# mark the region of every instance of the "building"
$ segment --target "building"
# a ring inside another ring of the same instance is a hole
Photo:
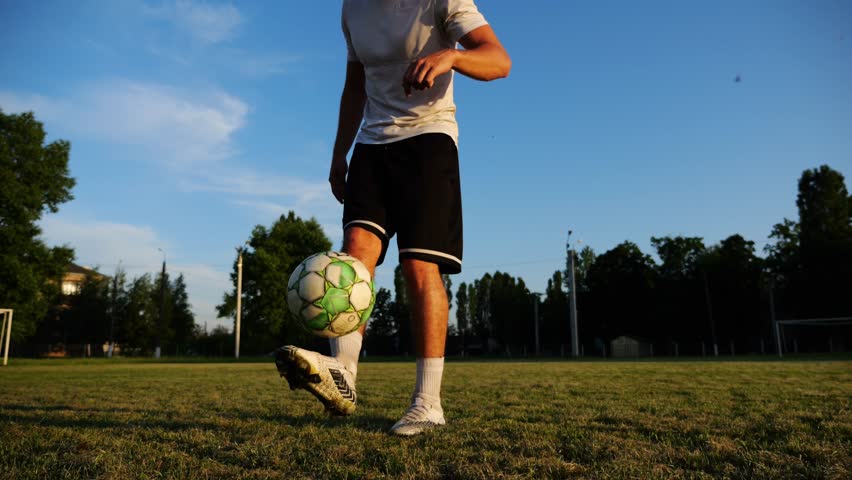
[[[61,290],[63,295],[66,296],[75,295],[80,293],[81,289],[87,275],[91,275],[97,278],[102,278],[104,276],[93,270],[71,263],[63,277],[61,283]]]
[[[620,336],[610,341],[611,352],[611,356],[619,358],[628,357],[640,357],[653,356],[653,345],[649,342],[637,338],[625,336]]]

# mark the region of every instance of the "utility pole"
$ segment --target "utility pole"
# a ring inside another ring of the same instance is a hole
[[[235,358],[239,359],[240,338],[241,316],[241,307],[242,273],[242,255],[243,251],[241,246],[237,248],[238,254],[238,260],[237,265],[238,275],[237,284],[236,307],[235,338]]]
[[[579,357],[578,328],[577,323],[576,292],[575,273],[574,251],[570,242],[570,237],[573,232],[569,229],[568,234],[568,242],[567,246],[569,261],[569,267],[568,271],[570,288],[569,308],[571,337],[571,353],[574,358]]]
[[[165,324],[165,298],[166,276],[166,254],[162,249],[158,249],[163,253],[163,259],[161,276],[160,295],[160,308],[158,324],[156,331],[155,349],[154,356],[158,360],[161,356],[161,334]]]

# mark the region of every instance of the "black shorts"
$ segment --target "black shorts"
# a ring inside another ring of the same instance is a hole
[[[462,211],[457,148],[452,138],[446,134],[429,133],[386,144],[356,144],[349,167],[345,191],[343,222],[344,228],[358,226],[374,233],[382,240],[382,250],[378,263],[383,263],[390,238],[398,234],[397,242],[400,259],[413,258],[438,264],[441,273],[455,274],[461,272],[463,242],[462,229]]]

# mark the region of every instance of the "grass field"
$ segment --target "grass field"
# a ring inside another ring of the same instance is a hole
[[[447,363],[443,392],[448,426],[424,436],[402,440],[385,432],[403,412],[413,384],[414,363],[363,363],[359,375],[359,410],[347,419],[327,418],[314,398],[302,391],[289,391],[271,363],[168,363],[109,361],[17,361],[0,370],[0,477],[12,479],[43,478],[329,478],[491,479],[511,478],[852,478],[852,361],[719,362],[635,362]]]

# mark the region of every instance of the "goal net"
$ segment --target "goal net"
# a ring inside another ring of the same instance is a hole
[[[775,322],[775,335],[779,357],[783,357],[783,353],[799,353],[800,349],[804,352],[827,352],[831,353],[852,350],[852,317],[836,317],[834,318],[825,318],[790,320],[780,320]]]

